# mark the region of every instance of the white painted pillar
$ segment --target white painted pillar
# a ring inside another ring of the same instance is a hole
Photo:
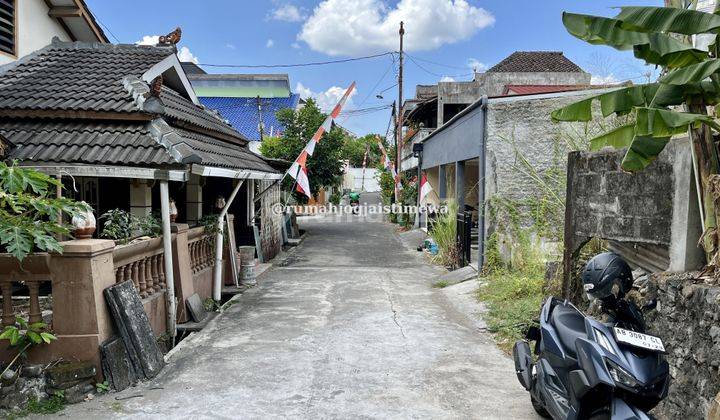
[[[132,179],[130,185],[130,213],[135,216],[140,217],[145,217],[151,214],[152,210],[152,194],[150,181],[138,179]]]
[[[203,197],[202,176],[195,174],[190,174],[190,177],[186,185],[186,221],[191,226],[196,225],[202,217]]]

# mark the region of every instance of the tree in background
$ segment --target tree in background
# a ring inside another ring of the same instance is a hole
[[[285,130],[281,136],[265,138],[260,146],[260,150],[263,155],[270,158],[283,159],[291,162],[295,160],[323,122],[327,115],[321,112],[313,99],[308,99],[305,105],[299,110],[287,109],[278,111],[276,115],[278,120]],[[307,159],[308,176],[312,193],[316,194],[322,188],[335,187],[341,183],[343,171],[342,164],[344,146],[347,136],[338,127],[333,127],[330,131],[323,134],[322,139],[316,146],[313,155]],[[292,191],[299,202],[305,202],[306,198],[303,194]],[[287,188],[292,187],[294,180],[290,177],[286,177],[285,182]]]
[[[381,154],[376,134],[368,134],[359,138],[347,136],[345,140],[345,143],[343,147],[343,158],[349,160],[351,166],[356,167],[362,167],[365,151],[368,150],[366,167],[370,168],[375,167],[381,163]]]

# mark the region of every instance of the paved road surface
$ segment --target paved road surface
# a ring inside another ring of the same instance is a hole
[[[391,224],[379,223],[335,223],[320,217],[303,222],[309,234],[303,244],[263,277],[260,286],[248,292],[215,323],[183,343],[161,374],[154,381],[118,394],[110,394],[65,410],[61,416],[73,418],[98,418],[112,415],[142,418],[214,417],[237,418],[496,418],[513,419],[536,418],[514,374],[512,362],[497,349],[489,338],[476,330],[474,321],[455,311],[443,292],[430,286],[430,278],[439,271],[423,262],[419,253],[403,247]],[[118,401],[114,398],[134,395],[143,396]]]

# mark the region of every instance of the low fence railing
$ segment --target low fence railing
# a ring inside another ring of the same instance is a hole
[[[166,279],[162,238],[153,238],[133,244],[125,245],[116,247],[113,252],[115,276],[118,283],[126,281],[132,281],[136,289],[142,298],[147,297],[166,288]]]
[[[214,262],[214,251],[215,238],[211,235],[205,234],[205,227],[196,227],[188,231],[188,248],[190,259],[190,263],[193,274],[197,273],[213,266]]]
[[[29,256],[23,261],[22,265],[10,255],[4,253],[0,257],[0,289],[2,293],[2,326],[14,325],[16,313],[13,303],[13,295],[14,291],[24,285],[27,289],[29,300],[28,318],[30,323],[42,322],[42,312],[40,304],[40,288],[43,283],[52,281],[52,276],[50,270],[50,255],[45,253],[38,253]]]

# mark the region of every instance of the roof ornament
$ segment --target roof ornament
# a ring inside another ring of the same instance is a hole
[[[166,35],[159,37],[158,45],[163,46],[170,46],[170,45],[174,46],[178,44],[181,39],[182,31],[180,27],[176,27],[176,29]]]
[[[146,97],[154,96],[155,97],[159,97],[163,83],[163,78],[162,74],[154,78],[150,83],[150,90],[146,95]]]

